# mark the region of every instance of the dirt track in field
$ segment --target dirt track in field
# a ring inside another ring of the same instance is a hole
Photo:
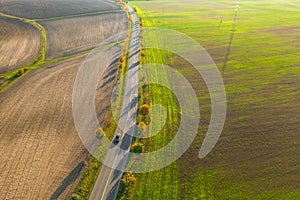
[[[48,60],[55,58],[69,55],[93,48],[107,38],[117,33],[126,31],[128,27],[127,17],[125,12],[121,12],[119,13],[113,13],[91,16],[79,17],[64,19],[45,21],[40,23],[45,27],[47,34],[47,54],[46,56]]]
[[[29,63],[37,57],[41,48],[41,37],[39,31],[34,27],[24,22],[12,19],[5,18],[0,16],[0,73],[4,73],[15,69]]]
[[[82,169],[88,154],[83,146],[74,126],[72,111],[72,89],[78,68],[84,59],[84,57],[79,57],[48,66],[34,71],[30,74],[19,81],[6,91],[0,94],[0,194],[0,199],[68,199],[74,190],[80,179]],[[99,94],[108,97],[104,99],[110,100],[109,95],[116,79],[103,86]],[[101,111],[100,116],[105,116],[109,109],[104,101],[97,105],[97,110]],[[117,70],[114,70],[115,66],[109,68],[105,77],[116,77]]]

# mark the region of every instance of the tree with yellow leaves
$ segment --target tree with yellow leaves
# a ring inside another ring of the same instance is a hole
[[[140,108],[139,110],[140,114],[145,116],[149,114],[150,110],[150,106],[147,104],[143,104]]]
[[[127,186],[129,186],[136,182],[136,179],[132,172],[131,171],[126,173],[125,173],[122,179],[122,182]]]
[[[141,133],[145,133],[146,129],[146,124],[144,122],[140,122],[138,125],[139,130]]]

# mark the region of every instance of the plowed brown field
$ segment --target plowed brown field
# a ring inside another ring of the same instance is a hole
[[[78,67],[80,66],[85,57],[80,57],[71,59],[36,70],[19,81],[10,88],[4,92],[0,93],[0,199],[69,199],[79,180],[85,161],[89,155],[82,144],[80,139],[75,129],[72,113],[72,90]],[[103,82],[98,83],[102,86],[97,92],[97,111],[100,118],[100,123],[104,123],[105,117],[109,110],[108,104],[110,100],[111,91],[117,79],[116,78],[117,69],[116,62],[112,62],[115,63],[107,69]],[[110,52],[116,56],[114,59],[118,58],[120,54],[120,47]]]
[[[91,16],[79,17],[64,19],[53,20],[41,22],[41,24],[45,27],[47,34],[47,59],[51,59],[55,58],[69,55],[93,48],[107,38],[117,33],[126,31],[128,27],[127,22],[127,18],[125,12],[120,13],[113,13]]]
[[[0,16],[0,73],[4,73],[10,71],[27,64],[28,63],[38,56],[41,46],[41,37],[39,31],[34,27],[24,22],[13,19],[6,18]]]
[[[122,8],[118,5],[105,0],[76,0],[72,1],[66,0],[0,0],[0,11],[12,15],[31,19],[48,18],[53,17],[73,15],[86,13],[106,11],[109,10],[119,10]]]
[[[37,70],[17,83],[10,89],[0,94],[0,124],[1,128],[0,141],[0,152],[1,158],[0,169],[0,199],[48,199],[52,196],[72,170],[79,166],[84,157],[87,155],[76,132],[73,124],[71,108],[71,99],[72,85],[76,74],[76,70],[80,62],[83,58],[68,60],[53,67],[49,67]]]

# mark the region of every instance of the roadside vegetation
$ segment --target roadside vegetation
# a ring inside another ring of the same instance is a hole
[[[91,155],[87,165],[87,167],[84,171],[82,178],[74,193],[72,196],[72,200],[83,200],[88,199],[93,189],[94,185],[101,170],[102,163],[98,161],[95,157]],[[118,63],[117,61],[118,71],[118,78],[117,85],[118,83],[117,91],[115,91],[117,95],[114,104],[116,110],[121,110],[122,106],[125,87],[126,80],[125,79],[125,75],[127,70],[129,53],[129,41],[131,34],[131,22],[128,17],[130,24],[128,28],[128,33],[127,38],[122,45],[123,49],[120,58]],[[98,131],[104,132],[105,136],[112,140],[117,127],[117,123],[113,116],[112,110],[111,109],[104,124],[104,128],[101,130],[99,129]],[[134,174],[127,174],[123,179],[127,184],[131,184],[131,182],[135,182]],[[119,116],[118,112],[116,115]],[[127,12],[129,11],[125,9]],[[127,14],[129,17],[128,13]]]
[[[97,174],[99,174],[102,164],[97,159],[92,156],[91,155],[88,165],[84,171],[82,178],[78,186],[77,187],[75,192],[71,197],[72,200],[81,200],[88,199],[89,196],[92,191],[97,178]]]
[[[178,111],[177,104],[172,92],[166,88],[160,86],[145,83],[145,86],[139,88],[139,114],[137,120],[139,131],[144,131],[147,127],[151,130],[155,128],[151,122],[151,119],[149,115],[152,106],[159,104],[164,108],[167,114],[167,120],[165,126],[155,136],[148,139],[134,139],[131,149],[132,152],[136,152],[133,149],[139,146],[137,153],[142,152],[149,152],[157,150],[165,145],[172,140],[177,129],[178,121],[180,115]],[[180,189],[178,183],[178,171],[177,164],[173,162],[173,164],[163,169],[153,172],[142,174],[134,174],[135,180],[132,184],[127,184],[123,181],[120,188],[118,199],[178,199],[180,194],[179,193]],[[166,52],[160,51],[153,49],[141,49],[140,54],[140,59],[142,64],[153,63],[166,63],[165,57],[169,54]],[[157,79],[166,76],[166,72],[160,70],[152,74],[157,74]],[[134,8],[139,16],[144,18],[141,10],[136,7]],[[160,42],[160,38],[152,38],[157,44]],[[140,18],[140,26],[143,26],[143,19]],[[148,21],[146,23],[152,23],[152,21]],[[165,113],[156,113],[158,115]],[[143,39],[141,43],[143,46]]]

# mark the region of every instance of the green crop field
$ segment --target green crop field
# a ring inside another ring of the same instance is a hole
[[[175,30],[190,36],[205,48],[211,55],[222,74],[226,89],[228,110],[225,126],[220,139],[212,152],[203,159],[199,159],[198,152],[210,121],[210,99],[205,83],[189,63],[176,55],[151,49],[146,49],[146,63],[163,63],[172,66],[184,75],[190,82],[197,94],[201,111],[201,121],[197,137],[189,149],[178,161],[163,169],[143,174],[135,174],[137,181],[124,193],[119,194],[119,199],[272,199],[300,199],[300,184],[298,178],[300,174],[299,158],[300,148],[300,125],[299,121],[300,107],[299,99],[300,95],[300,36],[300,28],[299,1],[288,0],[280,1],[272,0],[235,2],[222,0],[205,1],[189,0],[185,1],[175,0],[165,1],[135,1],[130,4],[138,8],[138,15],[142,18],[143,26],[155,26]],[[157,136],[145,140],[145,152],[160,148],[172,139],[177,130],[179,113],[176,101],[171,92],[166,89],[154,85],[150,85],[142,90],[140,94],[149,93],[143,101],[152,105],[160,103],[167,111],[167,123]],[[236,4],[240,5],[234,22]],[[151,38],[159,44],[159,38]],[[166,72],[159,71],[161,76]]]

